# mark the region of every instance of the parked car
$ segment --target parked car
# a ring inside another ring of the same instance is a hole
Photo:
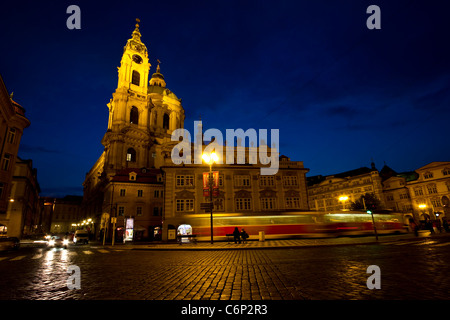
[[[76,230],[73,239],[73,243],[75,244],[82,243],[87,244],[89,241],[89,236],[87,231],[83,230]]]
[[[18,238],[14,237],[0,237],[0,251],[11,250],[18,250],[20,246],[20,241]]]

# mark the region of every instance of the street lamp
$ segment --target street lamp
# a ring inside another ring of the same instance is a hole
[[[343,202],[343,212],[345,209],[345,203],[348,199],[348,196],[342,196],[339,198],[340,199],[338,200]]]
[[[213,152],[210,154],[203,153],[202,155],[202,159],[206,162],[205,163],[209,164],[209,186],[210,206],[210,224],[211,224],[210,228],[211,240],[211,244],[213,244],[213,198],[212,194],[213,190],[213,183],[212,166],[214,162],[218,162],[218,158],[217,153]]]

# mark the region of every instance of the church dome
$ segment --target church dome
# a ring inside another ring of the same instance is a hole
[[[151,86],[158,86],[164,88],[166,87],[166,83],[163,75],[161,74],[160,69],[160,61],[158,60],[157,70],[156,71],[152,76],[149,83],[150,83]]]

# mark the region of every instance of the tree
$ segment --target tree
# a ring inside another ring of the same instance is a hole
[[[354,202],[351,202],[351,210],[356,210],[354,211],[363,210],[373,210],[382,209],[381,206],[381,201],[376,197],[374,193],[366,193]]]

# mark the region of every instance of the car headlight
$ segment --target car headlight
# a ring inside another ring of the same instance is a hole
[[[55,244],[55,240],[51,239],[50,241],[49,239],[48,245],[50,246],[54,246]]]
[[[68,245],[69,242],[68,239],[64,239],[63,241],[63,245]]]

